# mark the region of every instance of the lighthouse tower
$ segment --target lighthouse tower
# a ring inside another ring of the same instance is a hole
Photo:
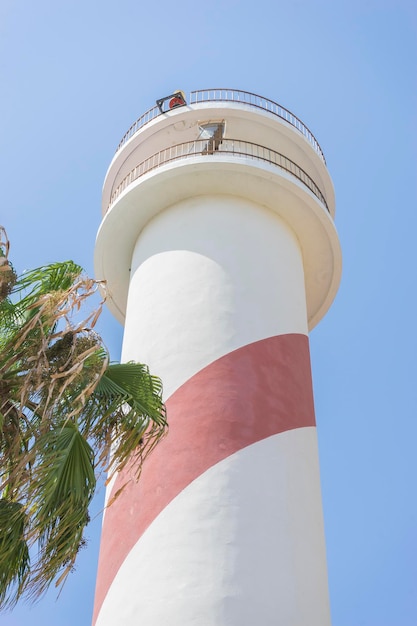
[[[308,332],[322,319],[335,297],[341,274],[341,251],[333,221],[335,206],[333,187],[320,146],[308,128],[290,112],[271,100],[239,90],[216,89],[192,92],[187,100],[181,91],[162,98],[130,128],[122,140],[108,169],[103,190],[103,217],[96,243],[96,275],[107,282],[111,312],[125,325],[122,359],[145,362],[163,380],[170,432],[146,461],[139,483],[132,480],[104,515],[94,614],[95,626],[329,626],[330,618],[317,445],[310,364]],[[109,497],[130,477],[118,476],[108,487]]]

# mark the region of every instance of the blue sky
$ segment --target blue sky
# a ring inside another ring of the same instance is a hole
[[[131,0],[99,1],[0,0],[0,170],[1,192],[0,223],[5,225],[12,243],[11,259],[18,270],[72,257],[92,275],[95,234],[100,222],[100,195],[105,172],[120,139],[132,122],[159,98],[177,89],[233,87],[264,95],[290,109],[310,127],[323,148],[336,190],[336,222],[343,250],[344,264],[342,283],[333,307],[311,336],[312,363],[317,419],[333,626],[415,626],[417,622],[417,451],[416,283],[417,181],[417,7],[412,0],[297,0],[291,1],[184,0],[143,3]],[[100,528],[99,516],[89,527],[89,545],[57,601],[54,589],[34,607],[18,606],[12,613],[0,615],[1,626],[89,626],[91,617]],[[114,359],[120,358],[122,328],[105,313],[99,327]]]

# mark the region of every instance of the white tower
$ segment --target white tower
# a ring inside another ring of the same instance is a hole
[[[107,172],[103,193],[103,218],[96,244],[96,277],[107,280],[110,309],[125,326],[122,359],[145,362],[163,379],[170,431],[146,462],[139,483],[132,482],[104,515],[94,621],[97,626],[301,626],[329,626],[330,618],[318,459],[309,354],[308,331],[323,318],[339,288],[342,255],[333,221],[335,203],[333,188],[319,144],[301,120],[269,99],[237,90],[219,89],[193,92],[186,104],[180,91],[160,101],[133,125],[120,144]],[[118,477],[108,490],[115,491],[123,478]]]

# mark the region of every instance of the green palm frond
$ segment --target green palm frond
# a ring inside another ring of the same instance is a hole
[[[23,590],[30,571],[30,562],[28,545],[25,536],[25,532],[27,521],[27,516],[23,505],[4,498],[0,500],[0,605],[11,606],[16,602]]]
[[[71,288],[74,282],[82,273],[82,268],[70,260],[64,262],[54,263],[31,270],[26,270],[20,277],[14,288],[14,293],[24,293],[21,301],[28,307],[37,302],[41,296],[48,295],[52,292],[62,292]]]
[[[33,495],[35,500],[40,499],[37,514],[42,526],[45,520],[50,517],[53,511],[59,510],[62,506],[66,506],[65,501],[69,497],[76,501],[88,502],[91,497],[95,485],[94,464],[94,452],[77,428],[72,422],[66,422],[62,426],[47,432],[38,442],[38,466],[34,475]]]
[[[94,470],[94,451],[73,423],[68,422],[61,427],[46,433],[39,442],[39,452],[30,487],[30,495],[34,510],[31,522],[31,535],[37,538],[39,545],[39,554],[38,563],[32,568],[29,589],[37,596],[45,590],[51,581],[62,571],[69,573],[83,540],[83,531],[89,520],[88,508],[94,493],[96,482]]]
[[[166,431],[167,424],[165,406],[162,399],[162,385],[160,379],[150,374],[147,365],[131,363],[110,365],[105,371],[99,381],[92,399],[95,404],[93,411],[87,416],[90,432],[97,442],[97,447],[101,447],[101,454],[98,460],[104,465],[108,462],[107,471],[117,472],[124,468],[127,462],[136,459],[136,474],[139,476],[143,461]],[[93,416],[98,417],[95,422]]]
[[[161,401],[162,395],[162,385],[159,378],[151,375],[147,366],[139,363],[130,362],[122,364],[113,364],[108,367],[99,382],[96,389],[96,396],[108,399],[111,403],[116,402],[126,402],[139,414],[150,416],[157,423],[162,425],[165,424],[165,412]]]

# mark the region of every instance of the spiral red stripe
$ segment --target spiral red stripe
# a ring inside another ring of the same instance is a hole
[[[167,402],[170,430],[168,436],[158,447],[147,461],[139,483],[131,481],[114,504],[107,510],[103,525],[94,614],[94,623],[107,593],[118,570],[134,545],[159,513],[191,482],[215,464],[243,448],[268,437],[288,430],[315,425],[310,365],[308,337],[301,334],[287,334],[266,339],[247,345],[220,358],[196,374],[177,390]],[[113,494],[130,476],[125,473],[118,477],[113,488]]]

